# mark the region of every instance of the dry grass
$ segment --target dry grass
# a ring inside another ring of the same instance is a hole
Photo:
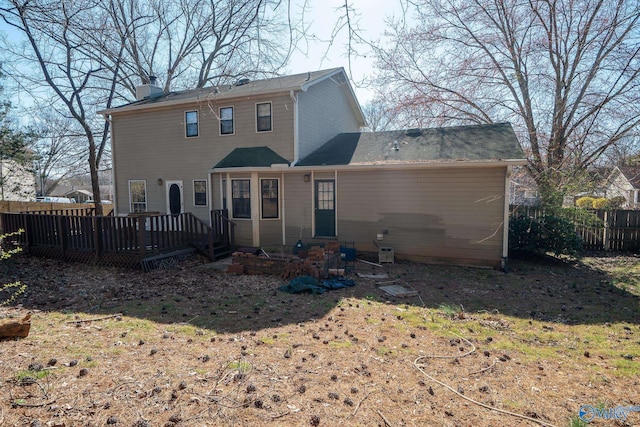
[[[569,426],[583,404],[611,406],[640,404],[632,390],[639,390],[640,322],[637,288],[629,286],[630,268],[624,268],[626,288],[621,290],[618,267],[637,263],[637,258],[590,258],[579,261],[537,260],[515,261],[509,274],[490,270],[400,263],[383,269],[394,280],[418,290],[420,298],[392,299],[379,290],[374,280],[355,278],[357,286],[320,295],[289,295],[276,290],[282,283],[278,278],[227,275],[198,260],[187,261],[176,270],[147,273],[97,268],[33,258],[19,258],[3,272],[2,281],[21,280],[29,287],[16,306],[0,310],[2,316],[18,316],[33,311],[32,331],[26,340],[0,342],[0,425],[21,426],[197,426],[220,425],[422,426],[429,425],[455,426],[536,425],[534,421],[487,409],[467,399],[551,425]],[[640,413],[629,413],[625,425],[640,424]],[[595,421],[593,425],[617,425],[610,421]],[[374,267],[357,265],[360,272]]]

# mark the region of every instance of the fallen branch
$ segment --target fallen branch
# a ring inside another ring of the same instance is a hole
[[[54,400],[48,402],[44,402],[39,404],[35,404],[23,403],[13,400],[11,403],[12,407],[13,407],[34,408],[46,406],[54,403],[56,401]]]
[[[462,355],[452,356],[429,355],[417,357],[414,361],[414,367],[420,371],[425,377],[447,389],[461,398],[471,403],[492,411],[526,420],[547,427],[556,427],[555,425],[527,416],[502,409],[483,403],[464,395],[449,385],[431,376],[425,372],[423,368],[425,365],[421,363],[421,359],[434,358],[457,358],[466,356],[474,352],[476,348],[470,341],[459,335],[454,333],[457,336],[469,344],[473,346],[472,350],[467,352]]]
[[[270,419],[273,420],[278,419],[290,414],[292,412],[290,411],[286,411],[286,412],[276,415],[274,415],[270,416]]]
[[[378,414],[383,420],[385,424],[385,426],[391,427],[392,426],[391,424],[381,412],[380,410],[376,410],[376,411]]]
[[[372,394],[374,392],[369,392],[359,401],[355,408],[353,413],[352,413],[351,417],[355,416],[364,400],[366,400],[368,396]]]
[[[78,319],[71,321],[66,322],[69,324],[73,324],[88,323],[96,321],[100,321],[115,318],[120,317],[123,315],[119,313],[111,315],[97,318],[89,319]]]

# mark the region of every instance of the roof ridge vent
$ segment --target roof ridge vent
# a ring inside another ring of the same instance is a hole
[[[408,129],[405,131],[405,135],[409,137],[418,137],[422,135],[422,130],[418,128],[410,128],[412,129]]]

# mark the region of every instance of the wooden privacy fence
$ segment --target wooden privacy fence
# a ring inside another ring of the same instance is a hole
[[[38,213],[58,215],[89,216],[95,215],[95,204],[91,203],[61,203],[39,202],[7,201],[0,201],[0,213],[8,212],[15,213]],[[103,204],[103,215],[108,216],[113,214],[113,204]],[[0,231],[5,230],[0,215]]]
[[[604,250],[609,251],[632,252],[640,251],[640,211],[634,210],[587,210],[599,220],[593,221],[586,221],[583,216],[575,215],[574,220],[577,232],[583,240],[583,249],[588,250]],[[512,215],[524,214],[534,218],[538,218],[546,214],[543,208],[518,206],[511,209]]]
[[[25,231],[12,239],[28,253],[56,258],[107,265],[139,267],[144,259],[189,247],[195,248],[213,260],[230,244],[230,232],[223,233],[208,226],[190,213],[175,215],[146,215],[119,217],[111,216],[55,215],[36,213],[1,213],[6,234],[21,229]]]

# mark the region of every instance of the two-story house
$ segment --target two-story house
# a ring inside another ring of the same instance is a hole
[[[499,265],[507,255],[508,192],[510,167],[525,163],[523,154],[510,124],[360,133],[366,122],[344,70],[339,68],[255,81],[240,80],[236,85],[164,94],[153,86],[141,87],[139,101],[101,112],[111,121],[116,213],[121,215],[143,211],[170,213],[190,212],[208,222],[211,210],[226,209],[235,226],[235,244],[243,246],[292,246],[299,240],[309,243],[329,238],[353,242],[358,250],[377,252],[379,246],[394,248],[396,256],[431,261]]]

